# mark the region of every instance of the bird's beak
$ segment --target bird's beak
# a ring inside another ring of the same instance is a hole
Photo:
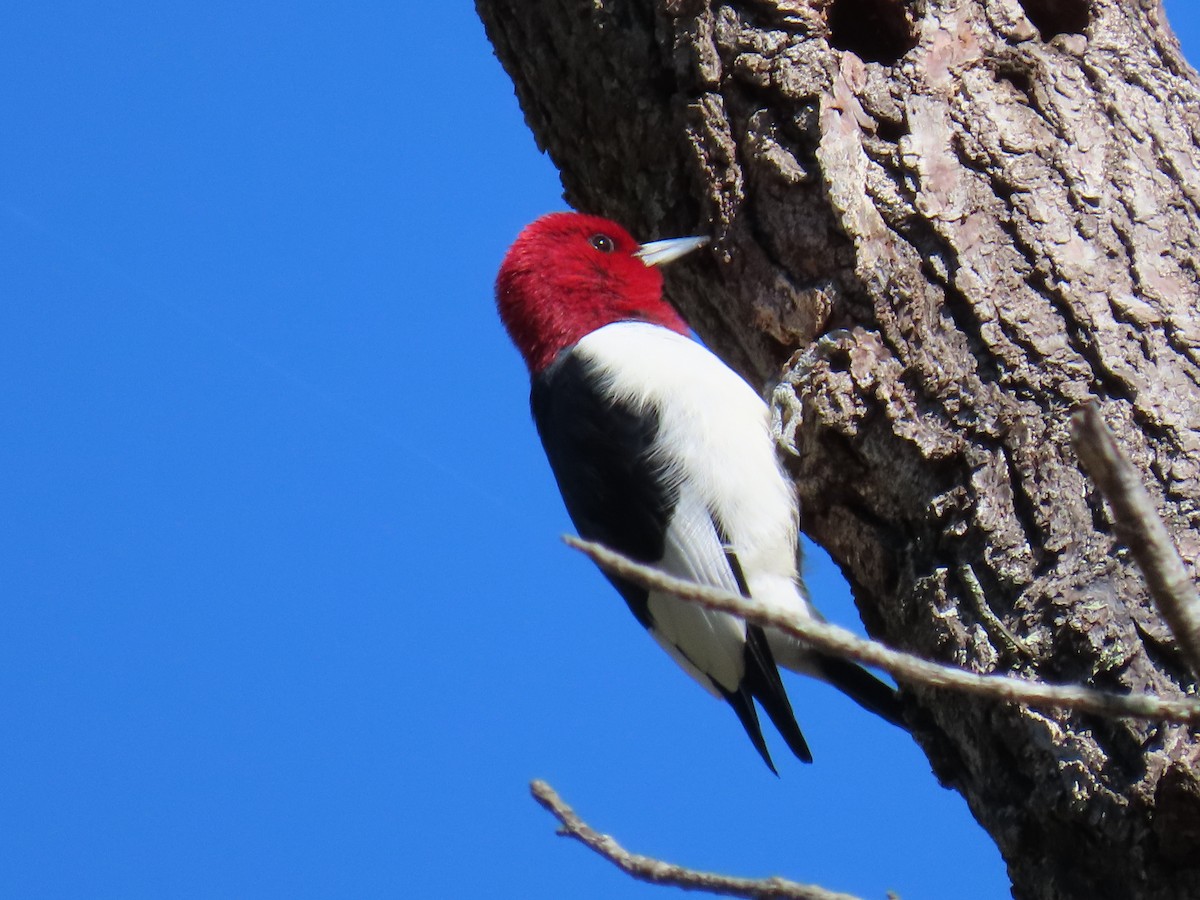
[[[647,243],[640,246],[634,254],[648,267],[657,266],[671,262],[709,243],[709,238],[704,236],[661,240]]]

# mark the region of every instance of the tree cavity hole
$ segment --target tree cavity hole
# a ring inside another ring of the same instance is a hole
[[[1090,0],[1019,0],[1028,18],[1038,30],[1043,40],[1048,41],[1059,34],[1084,34],[1090,22]]]
[[[865,61],[893,64],[916,45],[916,33],[903,0],[832,0],[826,11],[831,45],[841,50],[852,52]]]

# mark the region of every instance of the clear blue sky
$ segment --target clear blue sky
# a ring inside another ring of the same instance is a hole
[[[557,542],[569,526],[528,420],[526,374],[495,319],[490,286],[503,250],[526,221],[562,205],[556,174],[529,134],[469,3],[144,2],[11,4],[0,40],[0,418],[1,584],[0,896],[25,898],[380,897],[648,898],[674,895],[636,884],[578,846],[554,837],[552,820],[527,797],[527,781],[545,777],[594,824],[638,851],[747,876],[779,874],[873,897],[986,900],[1008,896],[1002,862],[957,795],[939,788],[912,742],[816,683],[787,680],[817,762],[803,767],[774,742],[782,778],[767,773],[731,713],[700,690],[654,646],[591,566]],[[831,564],[814,553],[809,582],[832,618],[850,624],[855,614]],[[1186,46],[1200,47],[1200,12],[1180,0],[1168,3]]]

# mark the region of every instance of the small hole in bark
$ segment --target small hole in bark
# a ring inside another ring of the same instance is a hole
[[[901,138],[908,134],[908,130],[905,123],[886,119],[880,119],[877,124],[876,129],[876,133],[879,138],[889,143],[894,144],[898,143]]]
[[[1047,41],[1060,34],[1081,34],[1085,32],[1090,22],[1089,0],[1019,0],[1027,16],[1038,30],[1043,40]]]
[[[864,60],[889,64],[893,63],[916,45],[916,35],[907,14],[903,0],[833,0],[826,11],[832,46],[855,54]]]
[[[997,79],[1006,81],[1010,84],[1020,93],[1028,97],[1032,95],[1033,89],[1033,82],[1031,73],[1025,69],[1014,67],[1002,67],[997,70]]]

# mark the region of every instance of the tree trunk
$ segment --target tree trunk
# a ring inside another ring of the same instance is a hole
[[[706,232],[717,238],[715,254],[667,274],[671,296],[703,339],[759,387],[776,383],[807,532],[841,564],[871,634],[894,646],[976,670],[1176,697],[1197,686],[1113,531],[1108,511],[1078,464],[1069,436],[1069,411],[1091,397],[1137,465],[1191,572],[1200,556],[1200,325],[1195,258],[1200,257],[1200,79],[1186,63],[1154,0],[477,0],[492,42],[514,81],[530,127],[559,167],[570,204],[617,218],[644,238]],[[1005,856],[1017,898],[1200,898],[1200,743],[1188,728],[1037,712],[935,690],[908,691],[915,735],[942,781],[960,791]]]

